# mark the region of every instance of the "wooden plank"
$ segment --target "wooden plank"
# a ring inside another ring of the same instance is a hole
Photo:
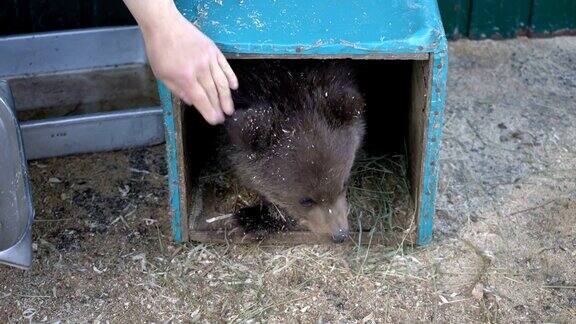
[[[189,216],[188,211],[190,206],[189,201],[188,166],[188,162],[185,147],[185,140],[184,113],[183,111],[184,107],[181,100],[174,96],[172,96],[173,114],[175,129],[176,143],[177,161],[177,165],[179,176],[179,181],[180,195],[179,199],[181,220],[180,218],[181,239],[184,243],[189,240]]]
[[[421,207],[419,211],[418,224],[418,244],[423,245],[429,244],[432,240],[434,215],[435,215],[437,191],[440,173],[440,149],[444,124],[444,111],[446,92],[446,85],[448,69],[448,51],[447,44],[445,43],[441,46],[442,50],[433,54],[432,58],[432,83],[430,86],[430,94],[429,111],[427,119],[428,126],[425,137],[426,149],[424,156],[423,189],[419,203]]]
[[[566,33],[570,31],[576,31],[576,0],[534,0],[532,11],[532,16],[530,26],[533,32],[538,35],[541,34]]]
[[[532,0],[473,0],[471,8],[469,37],[473,39],[494,38],[509,38],[521,35],[526,34],[529,26],[529,20]]]
[[[205,187],[202,205],[198,209],[198,213],[191,221],[190,240],[205,243],[231,243],[240,244],[257,243],[269,245],[323,244],[332,243],[331,236],[327,234],[317,234],[310,232],[301,226],[296,226],[286,230],[269,236],[265,238],[258,238],[244,233],[231,214],[223,214],[216,209],[223,203],[210,194],[214,190]],[[403,228],[407,230],[399,230],[369,233],[372,226],[368,226],[360,232],[355,227],[351,232],[349,243],[395,245],[403,241],[414,243],[416,239],[416,233],[414,223],[414,213],[400,222],[396,228]]]
[[[203,243],[232,244],[248,244],[271,245],[285,245],[314,244],[334,244],[329,235],[323,235],[310,232],[297,231],[289,232],[283,232],[260,239],[247,236],[241,233],[235,232],[228,233],[220,231],[191,231],[190,236],[190,240]],[[415,236],[413,232],[406,233],[400,232],[372,233],[368,232],[356,232],[350,234],[350,238],[340,244],[361,245],[381,245],[394,246],[399,244],[410,245],[415,244]]]
[[[469,20],[470,0],[439,0],[438,3],[446,36],[451,39],[457,39],[468,36]]]
[[[423,180],[425,169],[424,163],[427,141],[428,119],[430,108],[432,73],[432,60],[427,61],[420,61],[414,62],[413,66],[411,82],[411,96],[412,100],[409,115],[409,128],[408,143],[409,165],[409,173],[411,192],[412,198],[415,204],[416,220],[419,221],[422,204]]]
[[[428,60],[430,56],[428,53],[417,53],[395,54],[381,54],[359,55],[338,54],[332,55],[281,55],[247,54],[242,54],[224,53],[227,59],[349,59],[372,60]]]

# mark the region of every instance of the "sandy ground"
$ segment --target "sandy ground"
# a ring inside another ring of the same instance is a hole
[[[170,245],[164,147],[36,161],[30,165],[37,215],[34,231],[35,262],[30,272],[0,267],[0,319],[11,321],[61,321],[96,320],[117,322],[202,320],[212,322],[222,320],[329,322],[415,322],[576,322],[576,53],[576,38],[470,42],[451,43],[450,77],[435,239],[430,246],[419,248],[371,246],[367,248],[335,246],[262,247],[254,246]]]

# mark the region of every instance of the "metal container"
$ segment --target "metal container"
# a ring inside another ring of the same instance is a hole
[[[24,269],[30,268],[32,258],[31,241],[31,226],[33,221],[34,213],[30,188],[28,180],[26,159],[19,127],[15,114],[13,101],[11,92],[6,81],[0,80],[0,262]]]
[[[145,96],[149,93],[154,93],[154,79],[132,70],[146,67],[147,62],[141,35],[137,27],[118,27],[44,33],[0,38],[0,104],[0,262],[25,269],[31,266],[31,226],[34,214],[27,173],[26,160],[92,152],[98,152],[148,146],[164,142],[164,129],[162,121],[162,110],[151,103],[139,100],[129,101],[135,96]],[[68,112],[66,106],[80,107],[83,102],[98,108],[86,113]],[[114,103],[114,107],[99,110],[101,97]],[[27,115],[34,117],[21,119],[20,126],[16,115],[20,117]],[[99,73],[107,74],[106,78],[98,80]],[[126,92],[133,97],[121,96]]]
[[[0,78],[8,80],[12,89],[15,104],[14,108],[20,115],[50,107],[77,105],[105,98],[125,102],[127,98],[118,98],[118,92],[138,92],[145,97],[146,92],[155,93],[154,82],[141,75],[130,77],[130,72],[125,76],[115,75],[113,71],[138,67],[145,67],[147,62],[143,41],[138,27],[115,27],[43,33],[0,38]],[[104,111],[93,111],[82,114],[66,114],[21,120],[22,136],[28,160],[84,153],[116,150],[160,144],[164,141],[164,131],[161,108],[153,106],[159,103],[126,103],[127,105]],[[100,72],[114,75],[103,81],[93,77]],[[118,88],[106,83],[112,80],[117,84],[119,79],[125,81]]]

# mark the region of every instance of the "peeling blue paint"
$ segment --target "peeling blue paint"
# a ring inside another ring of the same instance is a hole
[[[180,199],[180,194],[179,181],[180,177],[177,165],[177,156],[176,133],[173,115],[172,95],[166,86],[160,81],[158,81],[158,89],[160,98],[164,113],[164,119],[166,134],[166,144],[169,182],[170,202],[172,217],[172,230],[174,240],[179,243],[182,242],[182,237]]]
[[[425,165],[424,169],[423,184],[424,195],[422,195],[422,201],[420,209],[420,215],[418,231],[418,244],[423,245],[429,244],[432,239],[436,197],[439,173],[439,159],[444,121],[444,113],[446,89],[446,84],[448,69],[448,59],[447,44],[444,40],[433,55],[433,68],[432,93],[428,118],[428,126],[426,138],[429,139],[426,144],[426,153],[424,161]]]
[[[391,54],[399,54],[431,52],[436,46],[430,46],[437,42],[444,34],[441,28],[440,18],[436,17],[437,5],[435,0],[385,0],[341,1],[337,2],[317,0],[306,1],[270,0],[225,0],[221,2],[211,1],[176,0],[177,7],[188,19],[192,21],[225,52],[241,54],[276,54],[280,55],[301,54],[317,55],[386,53]],[[321,46],[315,46],[320,39],[322,42]],[[305,49],[297,52],[297,48]]]

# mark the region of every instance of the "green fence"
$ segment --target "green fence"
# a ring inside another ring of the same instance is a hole
[[[574,31],[576,30],[576,0],[438,0],[447,35],[451,38],[469,37],[473,39],[490,38],[508,38],[520,35],[542,35]],[[1,0],[0,11],[0,35],[16,34],[101,26],[133,25],[134,21],[120,0]]]
[[[521,35],[529,35],[538,36],[556,33],[568,33],[576,31],[576,0],[438,0],[446,32],[449,37],[454,38],[468,37],[473,39],[490,38],[509,38]]]

